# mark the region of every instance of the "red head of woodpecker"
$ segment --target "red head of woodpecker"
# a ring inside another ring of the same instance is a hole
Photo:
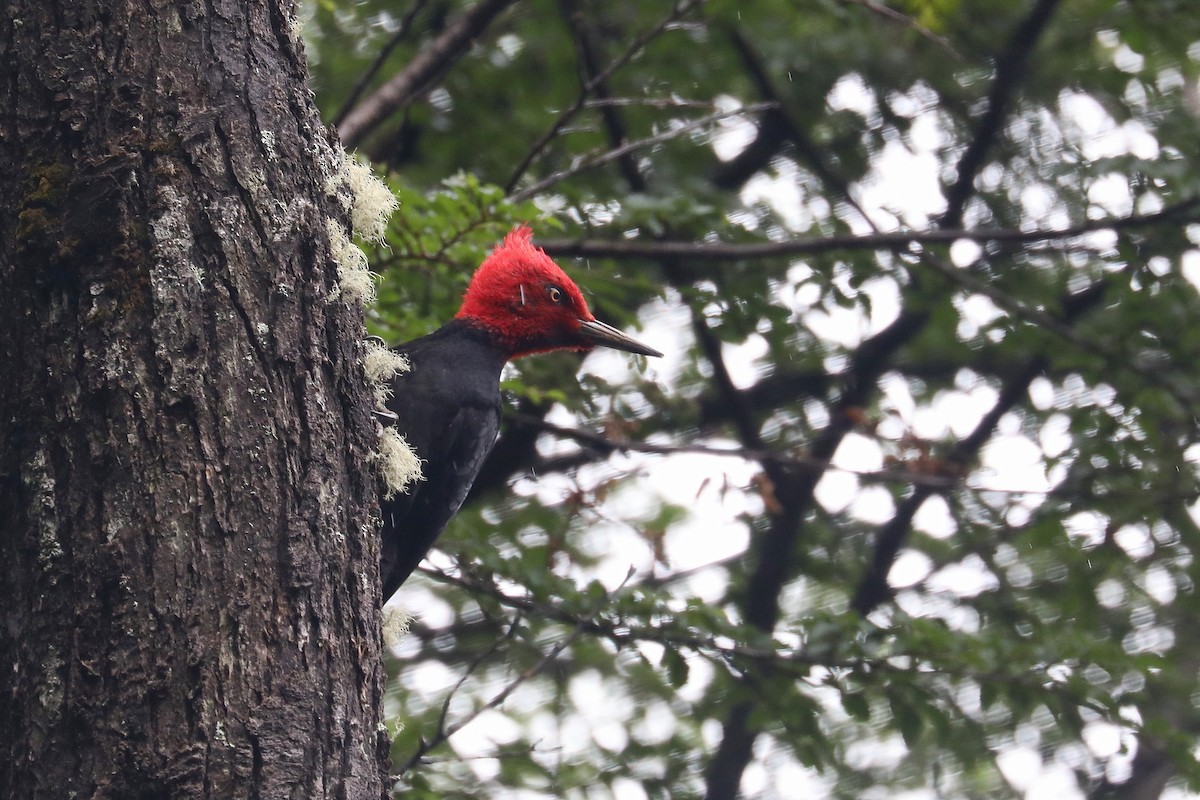
[[[557,350],[587,351],[599,345],[653,357],[662,353],[595,319],[576,284],[541,250],[531,244],[532,231],[522,226],[509,234],[481,264],[470,283],[455,319],[428,335],[395,348],[409,363],[411,368],[393,377],[388,409],[395,417],[393,423],[422,461],[422,479],[384,501],[381,572],[385,600],[408,578],[461,505],[497,438],[501,414],[500,375],[507,360],[534,353]]]
[[[589,350],[598,345],[650,356],[662,356],[660,352],[595,319],[578,287],[544,252],[531,244],[532,231],[525,226],[512,231],[483,262],[471,280],[456,318],[487,330],[497,345],[507,350],[510,358],[551,350]]]

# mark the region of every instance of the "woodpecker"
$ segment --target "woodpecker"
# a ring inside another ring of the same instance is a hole
[[[421,460],[423,478],[382,503],[381,575],[385,601],[411,574],[464,501],[498,435],[501,412],[500,375],[508,360],[536,353],[559,350],[587,351],[599,346],[655,357],[663,354],[596,319],[589,310],[580,289],[545,252],[531,243],[532,231],[524,226],[513,229],[482,263],[471,280],[455,318],[432,333],[394,348],[411,366],[393,378],[387,408],[395,417],[393,423]]]

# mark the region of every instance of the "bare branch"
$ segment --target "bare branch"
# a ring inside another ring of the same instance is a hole
[[[565,23],[573,33],[580,64],[580,68],[585,85],[594,85],[596,100],[606,100],[613,96],[606,80],[596,80],[597,76],[601,71],[590,32],[583,24],[584,16],[575,0],[558,0]],[[594,106],[594,101],[584,106],[598,108],[606,130],[610,148],[620,147],[628,142],[624,121],[616,107],[611,105]],[[620,169],[632,191],[645,192],[646,184],[633,153],[629,152],[618,159]]]
[[[778,103],[778,108],[764,113],[761,118],[759,136],[742,155],[752,155],[748,164],[743,164],[740,169],[731,162],[714,177],[715,184],[733,189],[750,176],[750,170],[756,170],[773,156],[771,141],[774,136],[779,136],[791,142],[804,163],[828,189],[840,197],[877,233],[879,229],[853,195],[849,181],[830,165],[827,155],[797,120],[797,115],[789,110],[784,102],[786,95],[778,91],[764,60],[755,47],[751,39],[734,28],[730,33],[732,44],[739,55],[749,78],[764,101]]]
[[[505,185],[506,193],[511,193],[530,166],[540,157],[548,145],[585,105],[587,99],[596,87],[600,85],[643,50],[649,42],[658,36],[680,17],[702,3],[704,0],[684,0],[673,7],[670,12],[651,29],[635,38],[625,52],[584,84],[575,102],[568,108],[564,110],[552,124],[549,130],[538,139],[514,169]]]
[[[958,163],[956,180],[946,193],[947,208],[940,220],[942,228],[961,228],[966,203],[974,192],[974,180],[985,165],[988,153],[1003,129],[1009,106],[1019,87],[1027,60],[1043,33],[1060,0],[1037,0],[1030,12],[1009,37],[1005,47],[996,58],[995,74],[988,96],[986,109]]]
[[[697,444],[665,445],[642,441],[614,440],[602,434],[580,429],[563,427],[530,415],[510,414],[506,418],[537,429],[579,442],[603,455],[619,452],[658,455],[694,454],[731,458],[786,467],[794,472],[809,472],[819,474],[830,471],[853,476],[867,484],[896,484],[920,486],[939,491],[950,490],[961,486],[977,492],[1004,493],[1020,495],[1035,494],[1050,494],[1049,490],[1033,488],[992,487],[964,484],[964,472],[951,475],[922,472],[904,465],[880,470],[857,470],[833,465],[830,461],[808,457],[794,453],[785,454],[764,449],[748,447],[725,447]]]
[[[396,31],[386,44],[382,47],[370,66],[363,73],[356,82],[333,119],[333,126],[337,128],[353,108],[362,94],[394,50],[411,31],[413,21],[418,13],[424,8],[429,0],[414,0],[413,4],[400,20]]]
[[[640,107],[666,109],[690,109],[716,111],[718,107],[715,103],[709,100],[691,100],[675,97],[600,97],[584,102],[584,108],[627,107]]]
[[[424,93],[469,50],[474,41],[500,13],[512,4],[513,0],[482,0],[454,21],[407,65],[405,69],[386,82],[361,104],[345,117],[338,129],[343,143],[347,148],[355,147],[386,118]]]
[[[448,709],[454,695],[481,663],[497,651],[502,643],[512,638],[518,628],[522,613],[519,609],[504,636],[497,639],[487,650],[471,663],[447,696],[442,708],[435,733],[429,740],[422,739],[416,751],[394,775],[402,775],[421,761],[424,755],[440,745],[475,720],[486,711],[497,708],[519,687],[538,675],[579,638],[612,595],[620,591],[634,574],[632,568],[619,586],[600,600],[591,611],[575,619],[575,629],[543,654],[541,658],[510,681],[486,702],[478,706],[453,724],[446,725]]]
[[[747,243],[658,241],[646,239],[617,240],[575,239],[539,240],[539,245],[552,256],[567,257],[677,259],[693,263],[700,262],[742,261],[796,256],[843,250],[884,249],[890,250],[917,245],[946,245],[963,239],[983,244],[992,243],[1026,244],[1074,239],[1093,232],[1131,230],[1169,223],[1173,224],[1200,219],[1200,197],[1191,197],[1163,208],[1159,212],[1095,220],[1064,228],[1029,230],[988,228],[909,231],[792,239],[784,241]]]
[[[685,122],[662,132],[583,159],[568,169],[562,170],[510,195],[510,199],[518,202],[532,197],[565,179],[592,168],[606,164],[619,159],[637,150],[661,144],[725,118],[752,113],[773,107],[771,103],[759,103],[735,109],[718,112]]]

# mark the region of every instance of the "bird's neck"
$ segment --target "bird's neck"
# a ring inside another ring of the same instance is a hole
[[[470,337],[486,343],[489,348],[500,354],[506,362],[522,354],[520,346],[511,333],[487,320],[476,316],[460,314],[444,327],[451,330],[457,331],[459,335]]]
[[[489,342],[509,360],[537,353],[566,349],[577,349],[569,342],[550,336],[540,330],[531,330],[517,321],[502,323],[460,312],[453,321],[482,334],[488,338]]]

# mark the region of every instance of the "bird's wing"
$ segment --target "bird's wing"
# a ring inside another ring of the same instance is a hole
[[[448,522],[460,508],[494,443],[499,429],[500,410],[498,406],[467,405],[459,409],[437,438],[425,447],[417,446],[417,453],[422,459],[423,479],[412,485],[407,494],[399,494],[382,504],[383,528],[381,563],[381,575],[385,600],[398,589],[424,557]]]

